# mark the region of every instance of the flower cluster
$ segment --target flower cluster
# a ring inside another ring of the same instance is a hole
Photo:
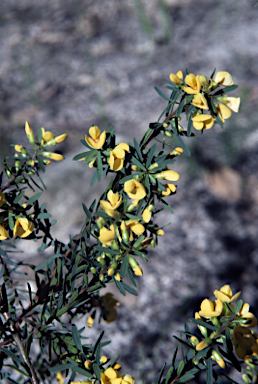
[[[200,311],[195,313],[195,319],[204,322],[211,323],[218,329],[209,335],[208,334],[208,329],[203,325],[198,324],[198,328],[204,337],[201,341],[195,336],[191,336],[191,343],[195,346],[196,351],[200,351],[210,346],[213,348],[211,352],[213,361],[214,359],[222,368],[226,367],[225,361],[219,351],[215,349],[216,343],[222,343],[225,336],[224,332],[227,328],[230,332],[237,356],[241,359],[243,359],[251,355],[258,355],[258,335],[249,329],[255,327],[257,324],[257,320],[253,313],[249,312],[250,307],[248,303],[243,303],[241,299],[235,307],[232,303],[240,297],[241,291],[233,295],[230,285],[225,285],[219,289],[221,290],[215,290],[214,293],[216,300],[212,301],[208,299],[203,300],[200,307]]]
[[[191,96],[189,100],[190,104],[195,107],[191,116],[193,127],[197,130],[209,129],[217,122],[224,125],[226,119],[230,118],[233,111],[237,113],[240,105],[240,97],[228,97],[226,87],[231,87],[228,91],[232,90],[232,86],[235,86],[233,79],[230,73],[223,71],[217,72],[213,80],[212,76],[209,81],[205,75],[195,75],[191,73],[186,75],[184,80],[182,71],[180,71],[176,74],[170,73],[170,80],[181,90],[187,95]],[[209,113],[204,113],[204,111],[208,111]],[[223,86],[224,88],[218,88]]]

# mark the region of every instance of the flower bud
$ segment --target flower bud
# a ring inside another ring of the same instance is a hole
[[[167,131],[167,130],[164,132],[165,136],[166,136],[170,138],[174,136],[173,135],[171,131]]]
[[[91,367],[91,362],[88,360],[86,360],[84,364],[85,368],[89,370]]]
[[[120,249],[119,245],[117,244],[116,240],[112,240],[111,242],[111,246],[114,250],[119,251]]]
[[[247,374],[243,373],[245,374],[242,374],[242,378],[245,384],[250,384],[251,382]]]
[[[208,345],[206,341],[203,340],[199,342],[196,346],[196,351],[200,351],[206,348]]]
[[[219,352],[213,349],[212,352],[212,356],[220,367],[224,369],[226,368],[226,364],[224,360]]]
[[[155,164],[151,164],[148,169],[149,171],[153,170],[153,169],[158,167],[158,163],[153,163]]]
[[[196,347],[199,343],[199,341],[197,337],[193,336],[191,336],[190,341],[192,346]]]
[[[100,217],[101,218],[97,219],[97,225],[100,230],[103,226],[107,225],[106,224],[106,220],[104,218]]]
[[[95,267],[91,267],[90,270],[92,274],[95,274],[96,272],[96,268]]]
[[[40,155],[44,156],[56,161],[61,161],[65,158],[60,154],[59,154],[51,152],[41,152]]]
[[[56,144],[63,142],[68,136],[66,133],[61,135],[60,135],[56,137],[55,136],[55,140]]]
[[[100,358],[100,362],[101,364],[105,364],[107,361],[107,357],[105,356],[101,356]]]
[[[152,249],[156,248],[155,247],[155,239],[152,239],[151,244],[150,244]]]
[[[121,277],[119,273],[117,272],[114,277],[115,277],[115,280],[120,281],[121,281]]]
[[[25,123],[25,131],[29,141],[33,146],[35,143],[35,137],[33,131],[28,122],[27,120]]]
[[[94,323],[94,321],[93,317],[89,316],[87,320],[87,325],[90,329],[93,325]]]

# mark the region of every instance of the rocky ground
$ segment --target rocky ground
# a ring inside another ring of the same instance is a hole
[[[230,282],[234,290],[243,289],[243,299],[252,304],[254,312],[258,310],[257,291],[258,247],[257,229],[258,219],[258,149],[257,113],[258,79],[258,2],[254,0],[134,0],[130,1],[118,0],[40,0],[2,0],[0,7],[0,122],[1,157],[9,153],[8,144],[25,143],[26,138],[22,138],[25,119],[36,129],[43,126],[57,135],[67,131],[70,139],[60,146],[66,158],[64,162],[49,166],[46,182],[48,189],[43,200],[48,202],[48,209],[58,221],[55,227],[55,235],[64,241],[80,229],[84,219],[81,203],[89,203],[100,188],[89,190],[90,170],[84,164],[71,161],[73,156],[83,150],[80,141],[93,123],[103,128],[115,125],[120,140],[129,141],[143,134],[151,121],[156,121],[165,104],[154,90],[154,86],[163,88],[170,72],[187,69],[191,72],[209,75],[213,69],[229,71],[240,88],[234,94],[242,97],[242,106],[239,113],[226,123],[224,132],[217,126],[188,142],[193,157],[181,156],[174,167],[181,174],[176,195],[170,199],[175,215],[164,213],[160,220],[171,223],[156,250],[151,252],[149,262],[143,266],[144,275],[139,281],[139,297],[116,295],[121,302],[116,323],[97,325],[87,333],[93,343],[103,327],[113,342],[105,351],[111,355],[120,354],[124,372],[130,372],[140,382],[151,383],[164,361],[170,361],[175,344],[173,336],[187,318],[191,317],[204,297],[212,297],[213,291]],[[32,260],[39,256],[23,242],[24,256]],[[80,319],[80,326],[85,325],[85,319]]]

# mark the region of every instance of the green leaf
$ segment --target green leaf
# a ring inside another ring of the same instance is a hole
[[[166,377],[165,384],[168,384],[171,380],[173,376],[174,368],[174,366],[171,366],[168,371]]]
[[[82,353],[82,346],[81,342],[80,335],[76,326],[76,325],[73,324],[72,327],[72,333],[73,339],[78,350],[80,350]]]
[[[134,137],[133,143],[134,141],[134,147],[138,155],[141,162],[143,162],[143,159],[140,147],[136,139]]]
[[[142,236],[139,237],[135,243],[134,242],[133,248],[137,248],[142,242],[145,238],[146,237],[142,235]]]
[[[41,142],[43,135],[43,130],[41,127],[38,131],[38,138],[39,144]]]
[[[128,276],[130,280],[135,287],[137,287],[137,282],[131,269],[129,267],[128,269]]]
[[[212,363],[211,358],[208,358],[206,361],[207,368],[206,373],[206,383],[209,384],[213,384],[213,374]]]
[[[154,154],[156,150],[156,144],[154,144],[150,149],[148,153],[146,164],[147,169],[151,164],[154,156]]]
[[[97,155],[97,174],[98,180],[100,183],[102,174],[103,168],[102,161],[100,152],[98,150]]]
[[[97,180],[98,174],[98,170],[96,169],[93,176],[91,181],[90,186],[93,186],[96,180]]]
[[[184,96],[181,100],[177,110],[177,112],[175,116],[175,117],[179,117],[181,114],[183,110],[185,103],[185,101]]]
[[[85,213],[90,220],[92,219],[92,215],[90,211],[88,209],[84,203],[82,203],[82,206]]]
[[[216,122],[219,124],[222,129],[223,129],[224,125],[222,121],[218,115],[216,115],[215,118]]]
[[[61,254],[55,254],[51,256],[38,265],[34,270],[36,272],[45,268],[49,263],[54,261],[56,258],[63,257]]]
[[[161,201],[166,209],[171,213],[173,214],[173,211],[171,207],[162,199],[161,200]]]
[[[207,323],[203,321],[192,318],[190,319],[188,319],[192,322],[198,325],[204,326],[204,327],[213,331],[216,331],[217,329],[217,327]]]
[[[78,367],[73,367],[72,370],[78,374],[79,374],[83,376],[85,376],[89,378],[92,378],[92,376],[89,372],[84,369],[81,369],[83,368],[76,366]]]
[[[118,289],[122,295],[126,296],[126,292],[124,288],[124,287],[121,282],[120,282],[115,279],[114,280],[116,285]]]
[[[155,87],[154,87],[157,93],[163,98],[168,101],[171,101],[171,99],[162,92],[159,88]]]
[[[129,257],[127,253],[123,260],[120,271],[120,274],[121,278],[124,278],[127,274],[129,262],[128,263]]]
[[[62,364],[51,367],[48,368],[50,372],[62,371],[64,370],[73,368],[74,364],[70,363],[66,363],[68,364]]]
[[[42,192],[40,192],[36,194],[30,198],[26,201],[27,206],[31,204],[32,204],[39,199],[42,194]]]
[[[235,306],[234,314],[237,314],[241,309],[243,304],[243,300],[240,299],[237,303],[236,308]]]
[[[84,152],[77,155],[73,157],[73,160],[76,161],[80,160],[85,158],[86,159],[89,154],[93,152],[96,152],[94,151],[86,151],[88,152]]]
[[[140,168],[141,170],[146,171],[146,169],[142,164],[142,163],[138,161],[135,157],[132,157],[131,162]]]
[[[124,282],[121,282],[125,290],[132,294],[133,295],[138,296],[138,292],[130,286]]]
[[[15,362],[19,365],[21,365],[22,362],[16,355],[6,348],[2,347],[0,347],[0,351],[1,350],[7,355]]]
[[[96,376],[101,383],[101,372],[99,367],[95,362],[93,365],[93,369]]]
[[[13,201],[14,204],[17,204],[24,195],[25,193],[25,191],[21,191],[16,197]]]
[[[166,364],[165,362],[161,370],[155,379],[152,383],[153,384],[159,384],[161,380]]]
[[[181,360],[178,365],[177,372],[177,374],[179,377],[184,368],[185,364],[184,360]]]
[[[9,227],[12,231],[14,229],[14,225],[13,214],[10,210],[8,213],[8,221]]]
[[[40,213],[37,217],[38,219],[42,219],[43,220],[44,219],[45,220],[50,218],[51,217],[53,216],[49,213],[45,212],[44,213]]]

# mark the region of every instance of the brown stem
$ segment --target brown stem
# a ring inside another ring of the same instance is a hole
[[[5,313],[4,312],[4,317],[6,321],[10,320],[11,324],[11,326],[12,336],[22,356],[24,361],[28,366],[30,370],[31,374],[31,379],[33,384],[39,384],[39,381],[37,377],[34,369],[27,355],[22,342],[19,335],[17,330],[15,328],[12,320],[9,314]]]

